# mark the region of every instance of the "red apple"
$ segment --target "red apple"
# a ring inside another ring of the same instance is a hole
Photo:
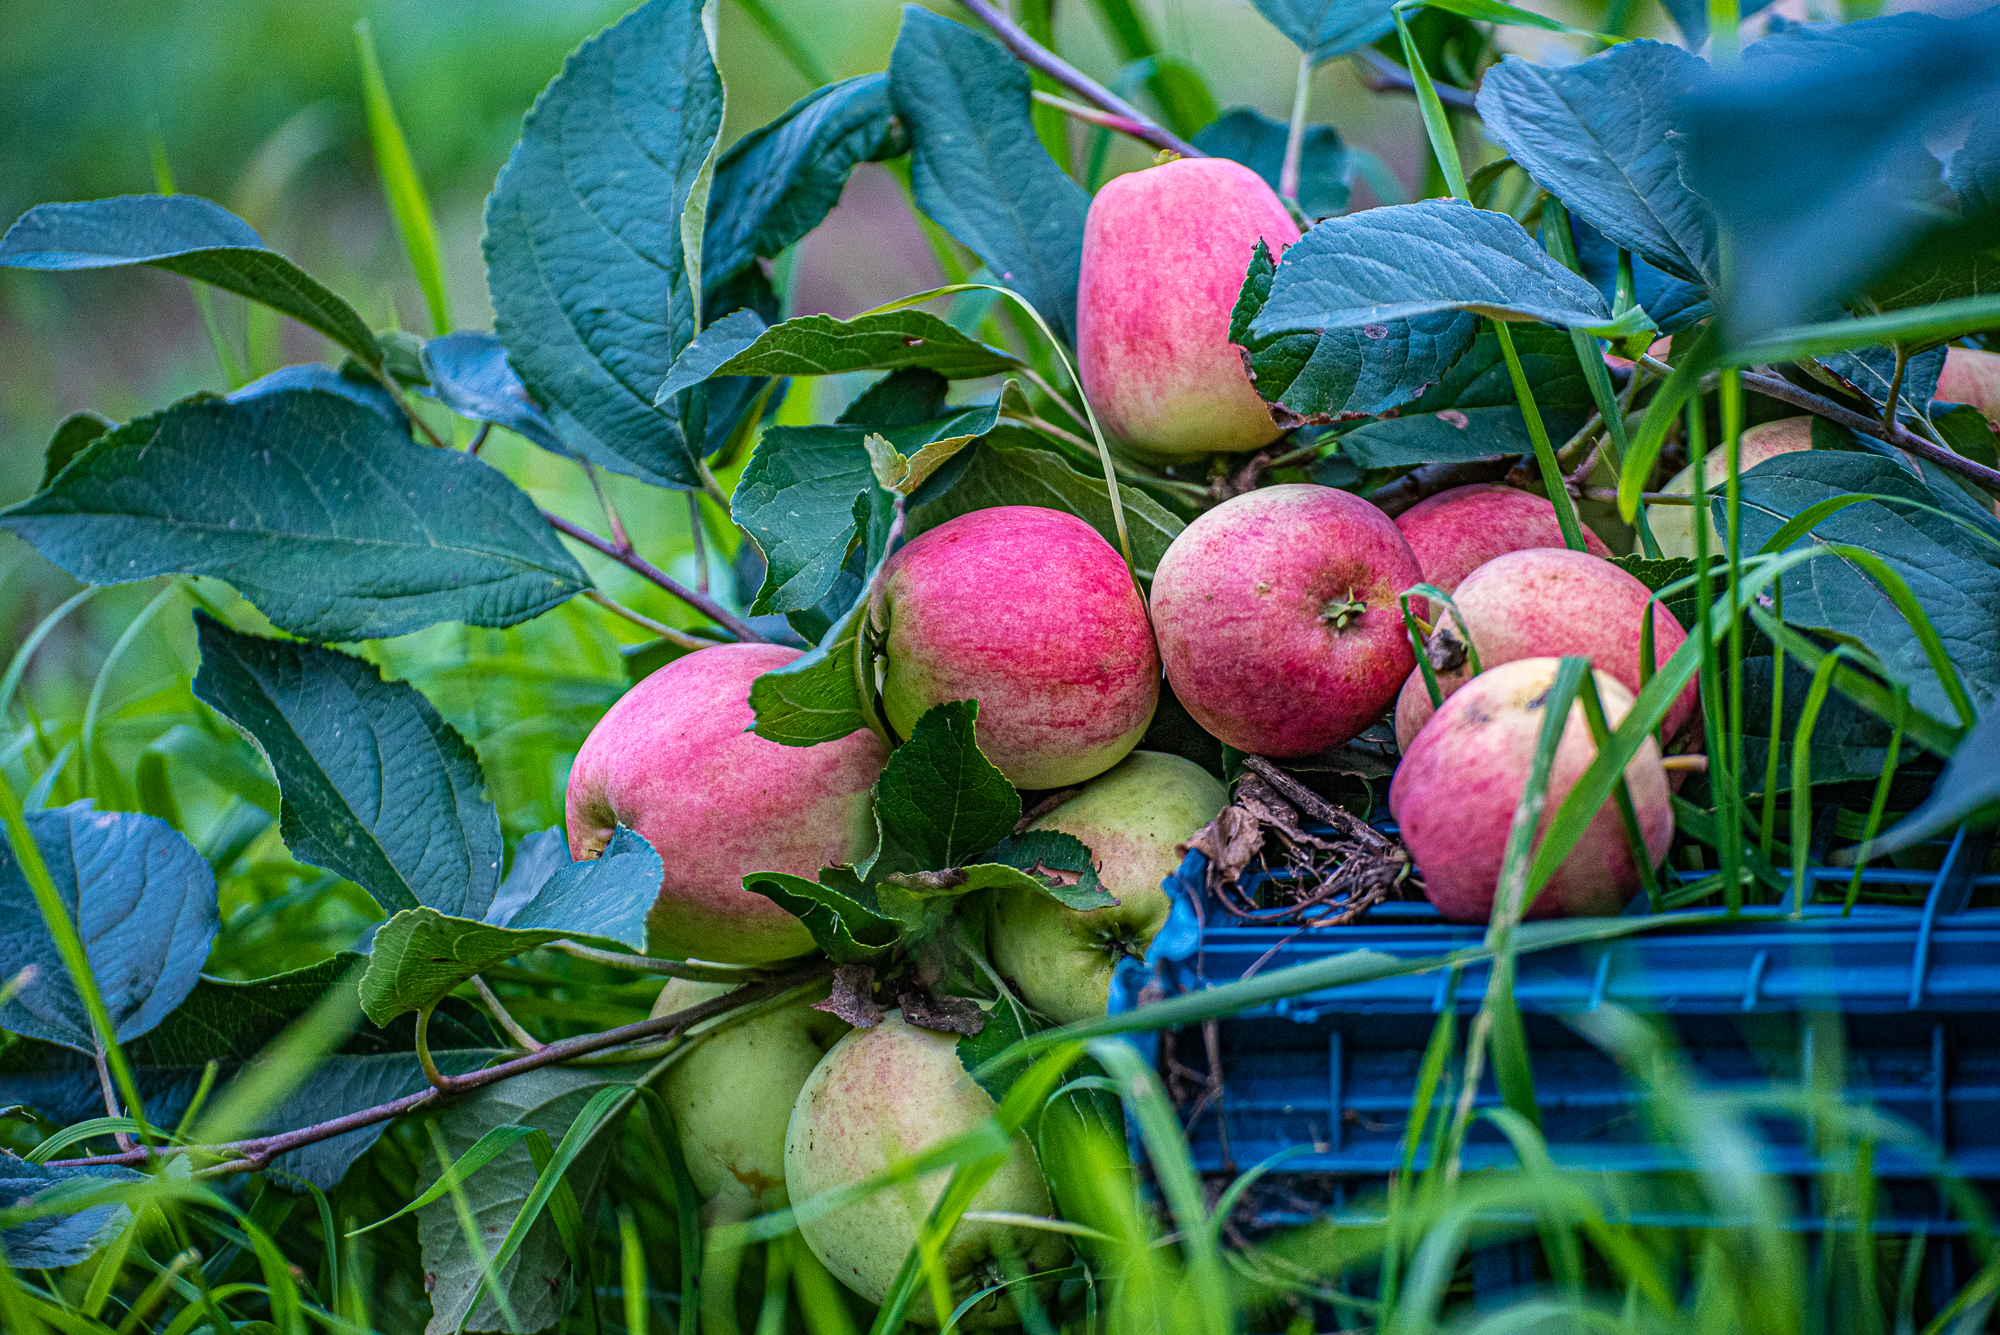
[[[1229,339],[1230,316],[1259,238],[1276,254],[1301,236],[1280,199],[1254,171],[1222,158],[1180,159],[1115,178],[1099,189],[1087,213],[1078,293],[1077,348],[1082,389],[1106,429],[1147,454],[1171,457],[1255,449],[1281,434]]]
[[[1951,346],[1947,351],[1945,363],[1934,396],[1938,401],[1973,405],[1986,417],[1993,429],[2000,432],[2000,353]]]
[[[1459,486],[1426,498],[1394,520],[1416,556],[1425,582],[1448,594],[1477,567],[1495,557],[1514,550],[1565,546],[1564,538],[1553,505],[1541,496],[1496,482]],[[1585,548],[1599,557],[1610,557],[1610,551],[1595,533],[1584,529]],[[1412,599],[1412,608],[1428,619],[1427,600]]]
[[[1245,752],[1282,757],[1310,754],[1348,741],[1379,719],[1414,664],[1396,595],[1421,579],[1418,563],[1399,530],[1380,510],[1350,493],[1312,484],[1284,484],[1242,494],[1202,514],[1174,540],[1155,574],[1151,605],[1162,658],[1176,695],[1203,727],[1227,744]]]
[[[1526,787],[1540,731],[1545,700],[1560,663],[1554,657],[1515,660],[1484,672],[1447,700],[1410,744],[1390,786],[1389,807],[1422,878],[1426,895],[1449,921],[1486,922],[1492,909],[1514,811]],[[1530,907],[1529,918],[1618,914],[1642,885],[1616,801],[1606,801]],[[1656,745],[1649,737],[1627,767],[1626,778],[1649,858],[1656,867],[1672,842],[1673,822],[1667,780]],[[1571,707],[1557,751],[1539,830],[1545,833],[1566,796],[1595,757],[1596,748],[1580,701]],[[1608,673],[1593,672],[1609,724],[1614,728],[1632,707],[1633,695]]]
[[[768,898],[742,889],[742,877],[753,871],[780,871],[813,878],[823,866],[852,863],[871,851],[875,838],[870,791],[886,760],[885,748],[871,731],[808,748],[779,745],[747,731],[755,719],[747,698],[752,679],[799,657],[799,650],[777,645],[739,644],[704,649],[661,667],[630,690],[599,721],[576,756],[567,787],[567,822],[571,852],[578,859],[597,857],[620,822],[650,840],[666,867],[659,897],[648,918],[649,948],[656,954],[746,964],[789,958],[814,948],[803,924]]]
[[[1462,580],[1452,595],[1485,671],[1520,659],[1573,654],[1585,656],[1635,694],[1639,688],[1640,631],[1650,592],[1638,579],[1603,558],[1559,548],[1511,552],[1487,562]],[[1405,749],[1433,712],[1420,669],[1409,674],[1396,704],[1396,733]],[[1663,603],[1653,606],[1655,665],[1666,663],[1685,640],[1685,631]],[[1447,609],[1440,609],[1430,643],[1434,664],[1439,655],[1459,656],[1464,651],[1458,625]],[[1672,740],[1698,708],[1697,687],[1691,682],[1665,715],[1663,735]],[[1440,689],[1448,697],[1473,678],[1471,660],[1465,656],[1457,666],[1437,671]]]
[[[980,703],[976,737],[983,752],[1018,788],[1041,789],[1075,785],[1108,769],[1134,748],[1151,720],[1160,689],[1159,660],[1143,602],[1119,554],[1088,524],[1068,513],[1029,505],[975,510],[924,532],[891,559],[870,617],[884,644],[883,702],[890,726],[906,738],[926,709],[947,701],[973,699]]]

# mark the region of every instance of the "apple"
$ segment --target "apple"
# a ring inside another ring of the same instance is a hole
[[[785,1174],[795,1207],[829,1191],[857,1184],[969,1128],[995,1112],[995,1101],[964,1072],[955,1035],[916,1028],[892,1010],[878,1027],[851,1030],[814,1068],[791,1110],[785,1153]],[[951,1173],[943,1168],[907,1184],[882,1190],[799,1225],[807,1245],[829,1271],[870,1302],[881,1303]],[[1067,1260],[1070,1248],[1059,1233],[992,1222],[960,1221],[941,1255],[954,1303],[1010,1276],[1010,1268],[1030,1273],[1056,1269]],[[1017,1135],[1003,1164],[974,1197],[969,1210],[1049,1217],[1054,1207],[1038,1160],[1026,1137]],[[1018,1320],[1008,1292],[987,1297],[959,1322],[974,1329],[1012,1325]],[[921,1293],[909,1308],[911,1320],[934,1322],[933,1305]]]
[[[1512,817],[1528,780],[1542,722],[1542,709],[1560,663],[1555,657],[1518,659],[1487,670],[1451,696],[1413,740],[1392,780],[1388,802],[1432,903],[1451,922],[1484,923],[1492,911]],[[1530,918],[1618,914],[1642,885],[1616,801],[1606,801],[1528,910]],[[1648,855],[1657,867],[1672,839],[1673,823],[1667,779],[1656,744],[1648,737],[1626,769],[1626,778]],[[1582,705],[1573,703],[1559,742],[1539,830],[1545,834],[1560,805],[1597,753]],[[1608,722],[1613,729],[1632,707],[1633,695],[1610,673],[1593,672]]]
[[[1582,654],[1632,692],[1639,690],[1640,632],[1650,592],[1644,583],[1607,560],[1586,553],[1557,548],[1511,552],[1487,562],[1462,580],[1452,597],[1485,671],[1520,659]],[[1458,665],[1436,671],[1440,688],[1447,698],[1474,678],[1456,619],[1441,608],[1429,643],[1434,665],[1442,655],[1461,659]],[[1420,668],[1410,673],[1397,700],[1395,724],[1398,744],[1406,749],[1433,712]],[[1685,631],[1664,604],[1652,604],[1655,666],[1666,663],[1686,639]],[[1698,707],[1697,687],[1691,682],[1663,719],[1663,735],[1672,740],[1693,717]]]
[[[1152,718],[1160,690],[1159,660],[1143,601],[1118,553],[1087,522],[1065,512],[1027,505],[976,510],[926,530],[891,558],[870,613],[886,659],[881,689],[889,726],[906,738],[925,711],[945,701],[978,700],[977,740],[983,752],[1019,789],[1045,789],[1075,785],[1112,767],[1136,746]]]
[[[1222,784],[1199,766],[1176,755],[1138,750],[1029,827],[1067,832],[1091,848],[1101,887],[1120,903],[1088,911],[1071,908],[1043,894],[1019,889],[994,896],[987,943],[992,962],[1033,1008],[1062,1024],[1105,1014],[1113,969],[1126,956],[1142,956],[1167,918],[1170,904],[1161,884],[1183,861],[1178,847],[1214,819],[1228,799]]]
[[[1498,483],[1476,483],[1452,488],[1427,498],[1395,518],[1395,522],[1417,558],[1425,582],[1449,595],[1470,572],[1490,559],[1510,551],[1566,545],[1554,507],[1546,498]],[[1587,528],[1583,532],[1586,549],[1601,558],[1612,555],[1601,539]],[[1413,612],[1428,619],[1428,600],[1412,599]]]
[[[658,1089],[673,1114],[693,1181],[717,1218],[735,1220],[781,1208],[788,1203],[784,1171],[786,1133],[792,1105],[813,1069],[850,1026],[802,999],[780,1008],[730,1025],[701,1040],[663,1075]],[[651,1011],[656,1018],[726,995],[734,985],[670,979]]]
[[[1782,454],[1811,449],[1811,416],[1802,416],[1764,422],[1745,430],[1740,437],[1740,469],[1745,472],[1757,464]],[[1693,505],[1656,504],[1647,507],[1647,518],[1664,557],[1693,559],[1695,555]],[[1718,448],[1706,451],[1703,460],[1704,490],[1713,498],[1727,485],[1728,453]],[[1661,488],[1664,493],[1691,496],[1693,489],[1693,466],[1692,462]],[[1709,551],[1712,557],[1724,554],[1725,539],[1710,515],[1709,526]]]
[[[747,695],[753,678],[798,658],[800,651],[779,645],[737,644],[702,649],[659,668],[621,697],[593,728],[572,765],[567,791],[567,829],[573,858],[595,858],[621,822],[649,840],[665,864],[660,894],[648,917],[649,949],[656,954],[742,964],[764,963],[809,952],[814,943],[802,923],[771,900],[741,887],[747,872],[778,871],[814,878],[823,866],[853,863],[871,851],[875,842],[871,789],[887,758],[883,743],[868,730],[806,749],[780,745],[747,731],[755,719]]]
[[[1301,235],[1281,200],[1254,171],[1224,158],[1185,158],[1117,177],[1097,191],[1086,218],[1078,291],[1077,352],[1082,389],[1104,427],[1142,453],[1168,458],[1259,448],[1281,433],[1245,369],[1240,349],[1229,342],[1230,317],[1260,237],[1275,256]]]
[[[1947,348],[1945,361],[1934,396],[1938,401],[1967,404],[1976,407],[1986,418],[1995,431],[2000,431],[2000,353],[1957,347]]]
[[[1243,752],[1279,757],[1307,755],[1349,741],[1379,719],[1414,664],[1396,596],[1422,579],[1417,559],[1393,522],[1377,508],[1353,494],[1313,484],[1281,484],[1239,495],[1202,514],[1177,536],[1159,564],[1151,592],[1153,620],[1167,677],[1190,714],[1215,737]]]

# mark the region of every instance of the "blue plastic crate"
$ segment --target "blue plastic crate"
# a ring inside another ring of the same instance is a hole
[[[1846,1091],[1913,1125],[1945,1150],[1955,1171],[1974,1181],[2000,1185],[2000,908],[1967,908],[1975,888],[2000,887],[2000,874],[1980,872],[1994,836],[1959,833],[1936,873],[1871,869],[1866,884],[1929,889],[1921,906],[1749,908],[1727,925],[1667,928],[1610,942],[1539,952],[1520,958],[1516,994],[1525,1016],[1540,1112],[1557,1163],[1608,1172],[1649,1172],[1687,1167],[1673,1149],[1649,1140],[1638,1094],[1615,1064],[1561,1019],[1611,1003],[1661,1017],[1677,1032],[1684,1055],[1711,1088],[1756,1089],[1799,1083],[1818,1043],[1842,1043]],[[1206,1172],[1232,1172],[1302,1145],[1277,1171],[1280,1177],[1316,1179],[1317,1206],[1337,1209],[1350,1190],[1365,1191],[1398,1165],[1401,1135],[1423,1049],[1440,1012],[1476,1013],[1487,987],[1487,965],[1452,974],[1435,971],[1314,992],[1246,1011],[1220,1022],[1221,1090],[1187,1127],[1197,1163]],[[1355,925],[1314,929],[1241,923],[1204,899],[1205,858],[1194,852],[1166,883],[1175,909],[1144,963],[1128,961],[1113,988],[1112,1009],[1125,1010],[1149,986],[1175,994],[1363,948],[1407,959],[1436,956],[1480,942],[1484,928],[1444,923],[1427,903],[1383,903]],[[1879,1226],[1898,1231],[1939,1228],[1938,1202],[1920,1187],[1929,1165],[1885,1146],[1877,1150],[1877,1175],[1908,1188]],[[1816,1168],[1802,1128],[1774,1118],[1761,1127],[1771,1171],[1804,1176]],[[1495,1130],[1477,1121],[1464,1158],[1467,1168],[1513,1164],[1513,1153]],[[1207,1071],[1206,1045],[1193,1034],[1142,1037],[1158,1058],[1164,1041],[1197,1073]],[[1844,885],[1851,871],[1825,868],[1812,875]],[[1500,1103],[1489,1077],[1480,1105]]]

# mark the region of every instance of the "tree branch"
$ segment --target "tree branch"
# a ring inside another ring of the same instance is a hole
[[[1369,47],[1364,47],[1351,54],[1358,63],[1367,66],[1366,72],[1356,71],[1361,83],[1372,92],[1414,92],[1415,87],[1412,75],[1392,60]],[[1435,90],[1443,104],[1477,114],[1475,98],[1473,93],[1434,81]]]
[[[1462,485],[1503,480],[1520,456],[1508,455],[1497,458],[1460,463],[1447,463],[1423,465],[1375,490],[1367,498],[1392,517],[1401,513],[1431,495]]]
[[[961,4],[983,22],[1019,60],[1080,95],[1086,101],[1131,123],[1130,133],[1141,140],[1189,158],[1209,156],[1183,140],[1037,42],[1008,15],[987,0],[960,0]]]
[[[542,518],[558,531],[615,560],[705,615],[743,642],[770,642],[739,617],[713,599],[683,585],[638,555],[628,542],[622,546],[547,510],[541,510]]]
[[[1148,139],[1147,129],[1133,120],[1072,101],[1041,90],[1033,90],[1032,97],[1035,102],[1051,107],[1074,119],[1117,132],[1144,141]]]
[[[436,1077],[437,1083],[402,1098],[292,1131],[209,1146],[146,1146],[119,1153],[50,1162],[49,1167],[64,1168],[110,1165],[141,1166],[153,1158],[182,1153],[223,1158],[208,1171],[219,1174],[261,1170],[283,1153],[405,1115],[524,1073],[641,1040],[677,1034],[700,1021],[832,974],[832,964],[822,961],[767,981],[744,985],[723,996],[665,1015],[606,1031],[552,1043],[516,1059],[462,1075]]]

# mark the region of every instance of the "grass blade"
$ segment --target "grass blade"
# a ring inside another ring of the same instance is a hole
[[[392,104],[368,21],[362,18],[355,27],[365,109],[378,170],[406,254],[426,301],[434,334],[444,335],[453,329],[434,217]]]

